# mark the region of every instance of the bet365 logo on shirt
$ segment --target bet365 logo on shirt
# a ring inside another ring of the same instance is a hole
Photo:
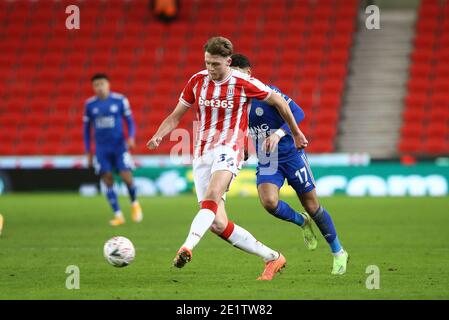
[[[203,99],[201,96],[199,99],[199,106],[213,107],[216,108],[233,108],[234,106],[234,101],[230,100],[209,99]]]

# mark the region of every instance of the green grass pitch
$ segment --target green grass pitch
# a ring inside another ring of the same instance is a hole
[[[141,198],[146,218],[140,225],[130,222],[128,198],[121,198],[120,202],[128,220],[126,225],[116,228],[107,225],[111,215],[106,200],[102,197],[84,198],[74,194],[14,194],[0,196],[0,211],[5,219],[5,226],[0,241],[0,299],[449,299],[449,198],[355,198],[341,197],[323,198],[322,202],[333,217],[342,243],[351,256],[347,274],[339,277],[330,275],[332,259],[327,245],[315,226],[319,241],[318,249],[309,253],[304,246],[300,230],[296,226],[276,219],[264,212],[256,198],[228,198],[228,211],[232,220],[249,230],[261,241],[283,253],[287,259],[287,268],[271,282],[261,282],[255,280],[264,267],[260,258],[241,252],[209,232],[195,249],[192,262],[181,270],[171,267],[171,262],[178,248],[186,237],[191,221],[197,210],[195,196]],[[113,235],[122,235],[131,239],[137,248],[136,260],[129,266],[121,269],[110,266],[101,255],[104,242]],[[67,276],[65,272],[67,265],[77,265],[80,270],[80,290],[68,290],[65,286]],[[368,265],[377,265],[380,270],[380,290],[368,290],[365,285],[368,276],[365,272]],[[299,209],[297,199],[285,199]]]

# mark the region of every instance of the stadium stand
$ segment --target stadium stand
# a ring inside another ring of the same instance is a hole
[[[264,82],[275,84],[299,103],[307,115],[302,127],[311,143],[307,151],[316,153],[333,151],[346,77],[350,50],[358,7],[358,0],[324,0],[318,1],[296,0],[206,1],[182,0],[178,19],[170,24],[163,24],[153,17],[146,1],[64,1],[0,0],[0,96],[2,100],[0,107],[0,155],[67,155],[84,153],[81,122],[85,99],[91,95],[90,76],[96,72],[107,72],[111,78],[113,90],[125,94],[130,100],[137,126],[137,154],[152,154],[145,147],[146,141],[174,106],[183,86],[192,74],[202,69],[203,45],[209,36],[220,35],[229,37],[235,45],[235,51],[248,55],[252,59],[254,75]],[[448,22],[434,23],[426,18],[434,7],[431,1],[425,1],[422,9],[422,20],[419,25],[410,86],[423,89],[410,91],[407,101],[406,120],[425,110],[419,99],[432,102],[432,111],[427,115],[439,120],[449,116],[447,106],[449,95],[443,90],[448,82],[449,71],[446,66],[437,64],[430,66],[423,57],[427,54],[447,62],[448,52],[428,49],[428,41],[440,47],[449,38],[438,35]],[[65,7],[72,4],[79,5],[81,13],[81,29],[68,31],[65,26]],[[428,137],[442,137],[439,130],[447,135],[447,127],[425,127]],[[195,115],[191,111],[180,125],[191,130]],[[400,148],[404,151],[414,151],[407,147],[414,136],[405,134]],[[155,152],[168,154],[174,142],[165,143]],[[433,140],[425,146],[431,151],[439,151],[443,147]],[[422,75],[429,73],[437,75],[434,80]],[[409,132],[411,124],[407,122],[402,130]]]
[[[423,0],[419,7],[414,44],[414,49],[411,56],[410,76],[408,84],[408,92],[405,98],[405,104],[399,149],[402,153],[419,155],[424,154],[432,155],[443,154],[449,154],[449,18],[449,1]]]

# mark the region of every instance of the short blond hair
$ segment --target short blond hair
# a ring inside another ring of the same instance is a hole
[[[204,51],[209,53],[212,55],[218,55],[224,57],[230,57],[233,53],[233,45],[231,41],[225,37],[217,36],[218,37],[213,37],[208,40],[204,46]]]

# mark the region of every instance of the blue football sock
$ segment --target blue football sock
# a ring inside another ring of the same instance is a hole
[[[337,233],[333,223],[332,219],[326,210],[321,206],[320,206],[316,213],[312,215],[312,219],[314,220],[320,231],[323,236],[326,240],[330,246],[332,253],[340,252],[342,248],[337,236]]]
[[[337,253],[341,251],[342,249],[342,247],[338,239],[338,236],[336,236],[334,240],[330,243],[329,244],[331,248],[332,253]]]
[[[136,188],[134,184],[130,184],[132,185],[127,185],[127,187],[129,195],[131,202],[135,202],[136,200]]]
[[[302,226],[304,223],[304,217],[291,208],[288,204],[283,201],[280,200],[276,209],[275,210],[270,212],[271,214],[280,219],[291,222],[297,225]]]
[[[107,187],[106,192],[106,194],[108,201],[114,212],[115,213],[119,212],[120,210],[119,206],[118,201],[117,195],[113,188],[114,187]]]

